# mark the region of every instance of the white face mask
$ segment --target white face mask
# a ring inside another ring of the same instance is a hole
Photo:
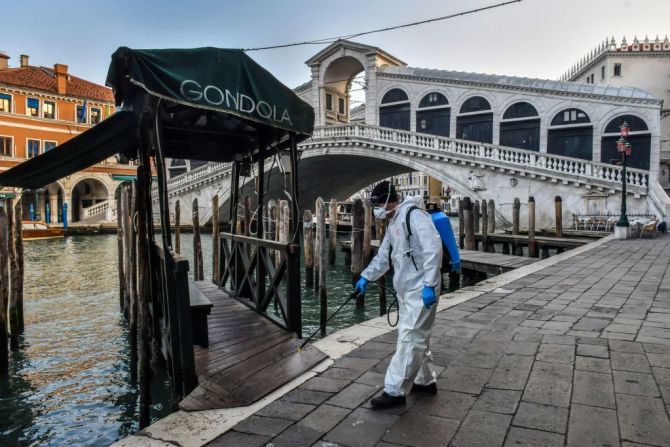
[[[387,213],[385,207],[376,207],[373,209],[373,213],[376,219],[382,219],[386,217]]]

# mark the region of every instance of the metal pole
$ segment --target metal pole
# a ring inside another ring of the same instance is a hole
[[[629,223],[627,218],[626,199],[626,185],[627,181],[626,177],[627,157],[625,150],[622,153],[623,162],[622,183],[622,195],[621,212],[619,220],[615,226],[622,227],[628,227]]]

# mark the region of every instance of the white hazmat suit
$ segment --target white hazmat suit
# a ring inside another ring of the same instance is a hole
[[[421,210],[414,210],[409,217],[412,235],[408,240],[408,231],[406,227],[406,215],[411,206],[419,206],[422,197],[416,196],[407,198],[395,209],[395,213],[388,223],[386,234],[376,255],[366,269],[362,272],[362,276],[371,281],[375,281],[389,270],[389,252],[394,270],[393,284],[398,296],[399,318],[397,348],[386,373],[384,391],[391,396],[403,396],[408,394],[413,384],[428,385],[436,382],[436,374],[433,368],[432,357],[429,346],[429,341],[437,307],[437,302],[428,309],[424,306],[422,299],[422,290],[424,286],[435,287],[435,295],[439,296],[441,282],[442,242],[429,214]]]

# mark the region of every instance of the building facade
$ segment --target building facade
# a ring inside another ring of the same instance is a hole
[[[115,112],[113,92],[108,88],[76,77],[69,73],[67,65],[57,63],[52,67],[30,65],[28,55],[20,55],[20,66],[10,67],[8,54],[0,53],[0,170],[6,170],[29,159],[49,151],[88,129]],[[6,189],[1,193],[6,197],[23,197],[24,219],[34,218],[54,223],[62,221],[63,209],[67,209],[68,222],[101,222],[115,220],[115,205],[114,196],[119,185],[135,176],[137,169],[127,164],[121,164],[114,157],[37,190],[23,191]]]
[[[670,41],[666,35],[662,40],[657,36],[653,41],[646,37],[641,41],[636,37],[630,42],[624,37],[620,42],[616,42],[614,37],[601,43],[559,78],[564,81],[568,81],[615,86],[630,86],[644,89],[663,102],[660,112],[660,160],[659,181],[666,190],[670,190]],[[646,138],[636,135],[631,142],[634,151],[646,151],[649,144]]]

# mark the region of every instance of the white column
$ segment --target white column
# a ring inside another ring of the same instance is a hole
[[[50,197],[50,204],[49,202],[50,210],[50,221],[47,223],[56,223],[57,221],[58,207],[58,198],[57,193],[53,194],[50,194],[49,199]]]

